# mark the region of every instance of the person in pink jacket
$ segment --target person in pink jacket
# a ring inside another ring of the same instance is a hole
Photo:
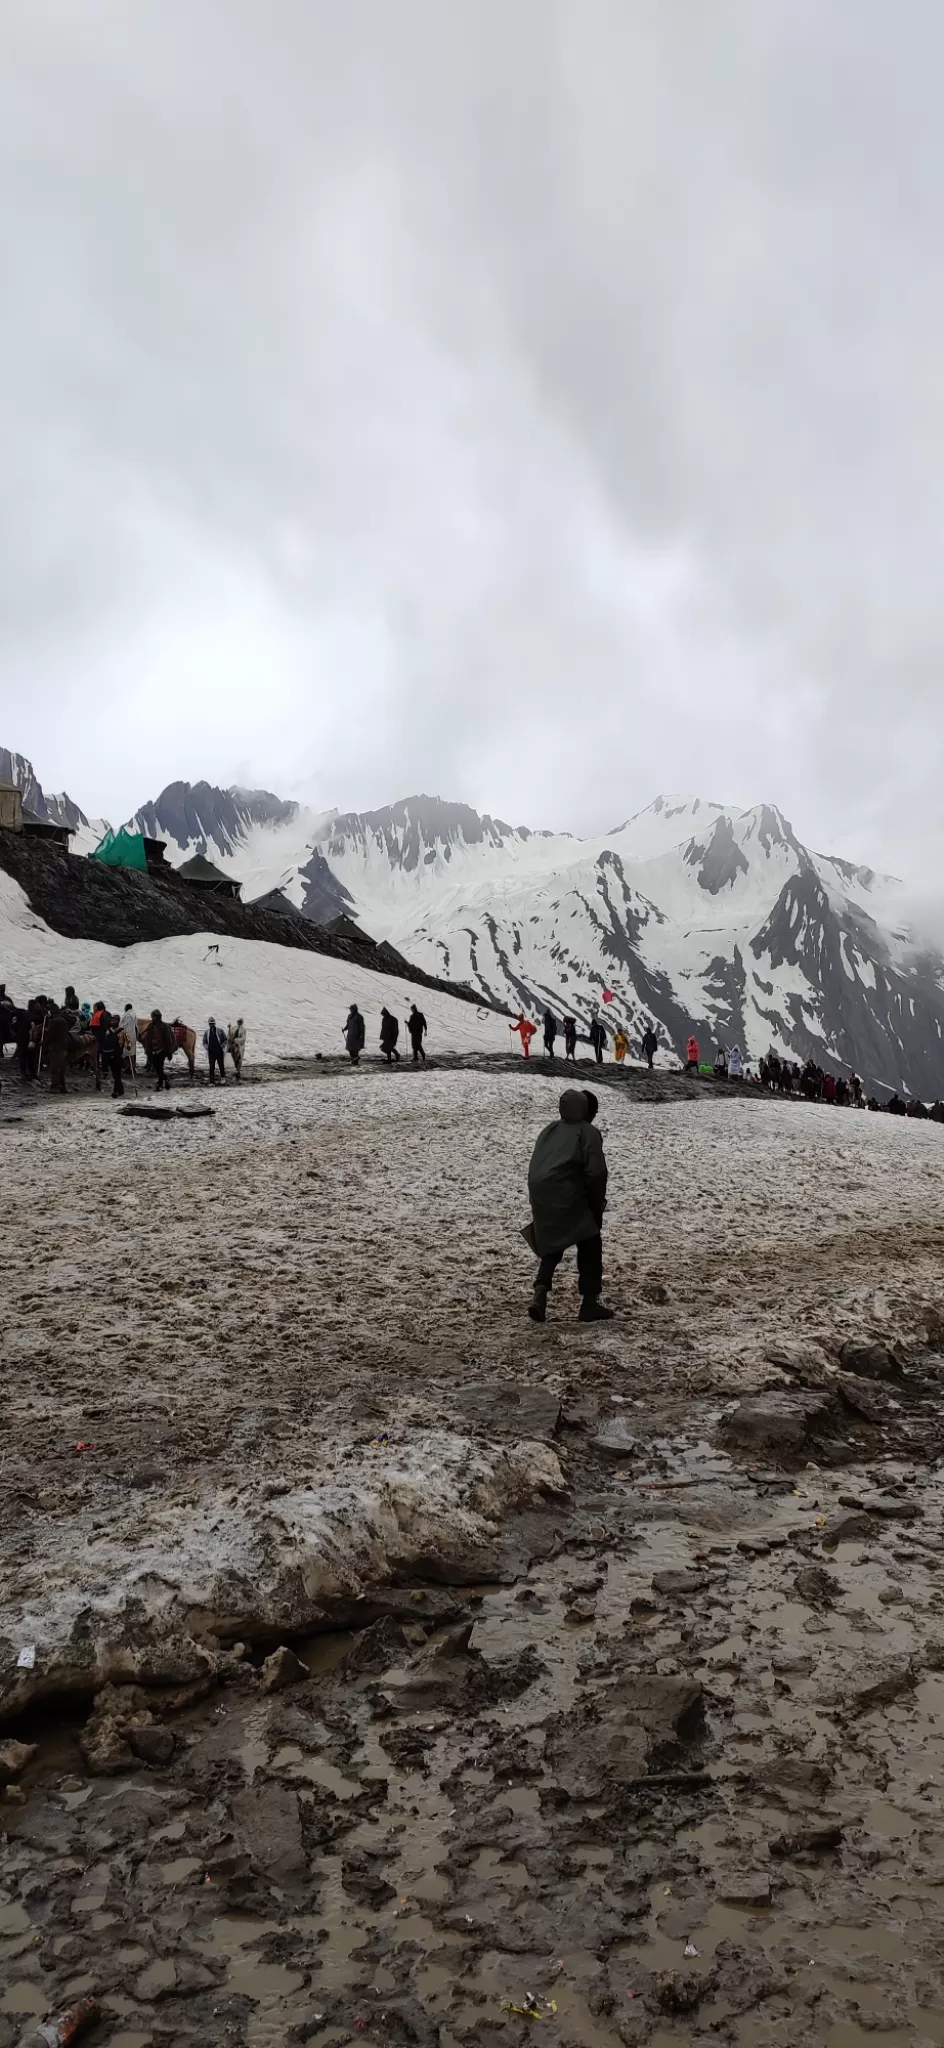
[[[700,1061],[700,1054],[698,1042],[693,1033],[688,1040],[686,1050],[686,1062],[685,1073],[691,1072],[698,1073]]]

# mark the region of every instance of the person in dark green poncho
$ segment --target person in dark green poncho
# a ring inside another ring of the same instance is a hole
[[[567,1247],[576,1246],[581,1305],[578,1319],[587,1322],[612,1319],[613,1311],[602,1305],[602,1220],[606,1204],[607,1170],[601,1135],[592,1127],[599,1103],[589,1091],[569,1089],[560,1098],[558,1120],[546,1127],[537,1140],[529,1167],[528,1184],[533,1223],[526,1234],[540,1261],[529,1313],[534,1322],[544,1322],[553,1277]]]

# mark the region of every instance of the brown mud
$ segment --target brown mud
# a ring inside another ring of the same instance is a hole
[[[171,1194],[162,1131],[135,1132],[132,1155],[98,1106],[29,1122],[45,1147],[31,1254],[7,1280],[4,1612],[82,1595],[57,1652],[75,1660],[105,1611],[143,1658],[136,1682],[23,1696],[2,1659],[0,2048],[88,1991],[101,2002],[89,2048],[308,2042],[515,2048],[534,2037],[567,2047],[738,2048],[920,2048],[944,2040],[944,1615],[939,1233],[928,1220],[939,1155],[924,1133],[897,1179],[860,1139],[816,1208],[830,1114],[635,1108],[607,1132],[608,1150],[633,1199],[614,1191],[610,1269],[624,1317],[601,1332],[577,1330],[568,1283],[542,1332],[521,1320],[528,1266],[494,1226],[535,1117],[514,1081],[456,1075],[424,1092],[422,1116],[377,1117],[351,1083],[288,1083],[183,1136]],[[483,1461],[471,1507],[457,1476],[410,1554],[371,1585],[353,1573],[311,1623],[282,1631],[303,1666],[270,1658],[278,1625],[234,1639],[248,1609],[182,1612],[197,1567],[108,1607],[113,1558],[143,1550],[198,1514],[208,1552],[229,1513],[261,1525],[330,1459],[345,1514],[427,1472],[431,1501],[458,1444],[457,1471]],[[689,1243],[679,1231],[678,1188],[703,1205],[713,1185],[729,1218],[736,1171],[739,1214]],[[441,1182],[440,1238],[404,1204],[404,1188]],[[645,1200],[645,1239],[630,1236],[657,1116],[667,1118]],[[494,1513],[481,1507],[507,1455],[525,1477]],[[789,1186],[771,1183],[768,1130],[784,1131]],[[326,1178],[315,1220],[298,1208],[310,1174]]]

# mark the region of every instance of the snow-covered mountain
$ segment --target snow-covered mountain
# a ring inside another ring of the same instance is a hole
[[[313,811],[263,790],[222,789],[203,782],[193,785],[181,781],[167,786],[153,802],[143,806],[128,823],[149,837],[165,841],[171,865],[178,865],[198,852],[243,882],[243,900],[248,902],[279,888],[315,922],[326,922],[341,913],[353,914],[353,906],[341,884],[333,877],[317,842],[336,814]]]
[[[651,1017],[663,1040],[679,1051],[693,1025],[705,1052],[719,1041],[740,1044],[756,1057],[769,1049],[854,1066],[869,1080],[933,1095],[944,1090],[944,961],[917,950],[909,932],[882,921],[899,885],[867,868],[810,852],[778,809],[764,804],[741,813],[698,798],[662,797],[618,829],[594,841],[531,833],[483,818],[470,827],[459,812],[442,828],[442,807],[421,798],[366,817],[335,819],[321,840],[328,863],[371,935],[388,940],[418,964],[531,1010],[571,1011],[585,1020],[598,1008],[638,1034]]]
[[[697,797],[662,797],[614,830],[591,841],[512,825],[460,805],[421,795],[370,813],[318,813],[267,792],[176,783],[139,811],[132,823],[166,842],[173,865],[199,850],[242,882],[244,902],[280,887],[304,914],[324,923],[341,910],[427,971],[530,1011],[572,1012],[585,1023],[598,1008],[637,1035],[651,1018],[665,1047],[679,1051],[694,1026],[705,1054],[720,1040],[758,1057],[769,1049],[855,1067],[868,1082],[934,1096],[944,1092],[944,958],[918,944],[894,909],[901,887],[891,878],[804,847],[781,812],[768,804],[742,811]],[[47,805],[29,762],[19,767]]]

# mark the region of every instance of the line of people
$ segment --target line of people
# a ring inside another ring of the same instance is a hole
[[[342,1033],[351,1064],[358,1065],[366,1044],[366,1021],[356,1003],[352,1003]],[[401,1062],[398,1046],[400,1032],[400,1021],[385,1005],[381,1011],[379,1042],[381,1051],[388,1065]],[[414,1001],[404,1026],[411,1043],[413,1064],[426,1063],[426,1054],[424,1040],[428,1033],[427,1020]]]
[[[577,1056],[578,1022],[571,1016],[564,1018],[561,1026],[549,1008],[543,1015],[543,1041],[545,1058],[554,1058],[558,1033],[563,1035],[565,1059],[575,1063]],[[596,1063],[603,1063],[609,1040],[608,1028],[600,1015],[594,1015],[589,1026],[587,1036]],[[538,1028],[522,1011],[508,1029],[519,1038],[524,1058],[530,1060],[532,1042]],[[651,1072],[660,1041],[650,1022],[644,1030],[640,1042],[640,1052]],[[622,1065],[631,1049],[631,1041],[622,1026],[617,1026],[614,1033],[613,1048],[615,1060]]]

